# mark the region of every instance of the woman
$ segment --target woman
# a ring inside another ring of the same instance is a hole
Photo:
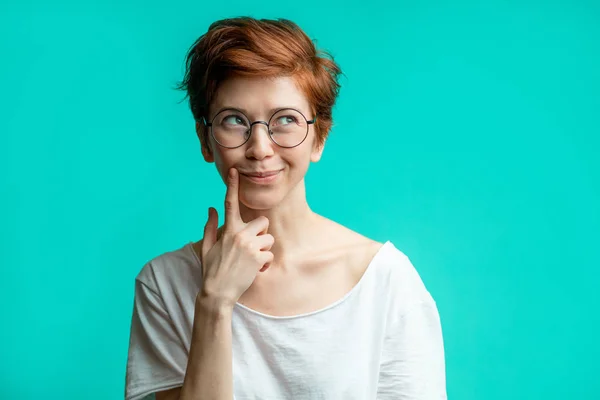
[[[313,212],[307,203],[304,178],[310,163],[319,161],[332,123],[332,108],[337,98],[340,69],[332,59],[316,51],[313,43],[299,27],[288,20],[262,20],[240,18],[217,21],[192,47],[187,58],[187,71],[181,86],[188,93],[204,160],[214,164],[227,186],[224,223],[220,228],[216,209],[210,208],[203,239],[162,255],[147,263],[137,277],[127,368],[126,399],[158,399],[446,399],[443,341],[437,307],[408,258],[390,242],[378,243]]]

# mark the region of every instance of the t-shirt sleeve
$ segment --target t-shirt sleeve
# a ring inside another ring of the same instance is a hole
[[[145,400],[154,399],[154,393],[160,391],[182,386],[186,368],[188,355],[186,349],[176,331],[173,323],[166,310],[163,300],[156,289],[152,289],[150,284],[144,283],[138,278],[135,282],[135,292],[126,373],[125,400]]]
[[[377,400],[447,400],[446,387],[444,350],[441,325],[438,311],[435,301],[430,297],[421,300],[406,308],[406,312],[391,321],[391,325],[387,331],[384,341],[384,349],[380,371]]]

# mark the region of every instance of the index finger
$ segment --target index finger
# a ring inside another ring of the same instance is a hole
[[[227,181],[227,189],[225,199],[225,218],[224,222],[225,230],[229,230],[231,227],[235,227],[241,220],[239,208],[238,191],[239,193],[239,173],[235,168],[231,168],[228,172]]]

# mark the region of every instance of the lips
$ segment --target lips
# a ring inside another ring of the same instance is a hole
[[[254,172],[240,172],[241,174],[252,177],[263,178],[271,176],[278,174],[281,170],[274,170],[274,171]]]
[[[243,173],[240,173],[241,176],[245,181],[260,185],[271,185],[276,183],[280,179],[282,169],[277,171],[252,172],[247,174]]]

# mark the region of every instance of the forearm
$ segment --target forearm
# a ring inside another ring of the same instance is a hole
[[[194,319],[194,323],[189,355],[185,377],[179,400],[233,400],[232,354],[232,330],[231,325],[232,311],[231,307],[223,307],[212,304],[207,300],[199,300],[197,304]]]

